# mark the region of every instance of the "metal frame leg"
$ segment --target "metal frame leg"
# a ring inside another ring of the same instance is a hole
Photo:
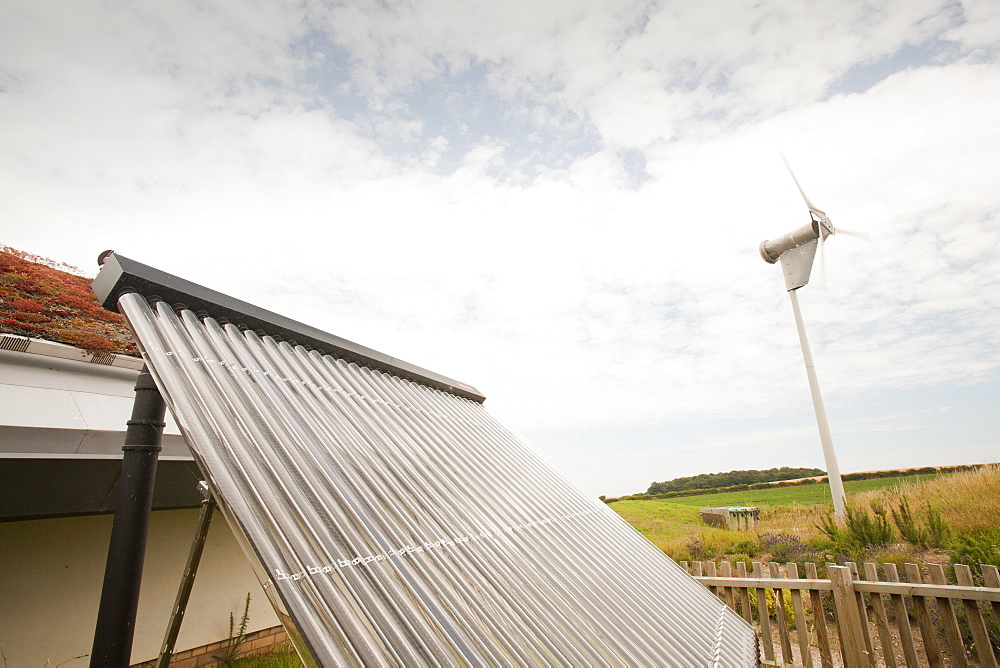
[[[208,484],[202,481],[204,496],[196,530],[170,619],[161,649],[156,668],[166,668],[170,662],[192,589],[207,537],[215,505]]]

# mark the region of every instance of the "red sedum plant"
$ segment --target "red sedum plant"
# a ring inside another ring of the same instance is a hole
[[[109,353],[138,356],[138,351],[122,317],[101,307],[90,287],[91,279],[81,275],[82,271],[74,267],[5,246],[0,246],[0,332],[48,340],[75,346],[91,353]]]

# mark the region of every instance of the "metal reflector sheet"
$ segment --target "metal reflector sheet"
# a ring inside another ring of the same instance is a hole
[[[477,402],[211,320],[158,303],[153,310],[139,294],[128,294],[119,302],[165,399],[279,615],[289,624],[305,661],[324,666],[744,666],[757,664],[753,629],[606,506],[559,475],[537,452],[500,424]]]

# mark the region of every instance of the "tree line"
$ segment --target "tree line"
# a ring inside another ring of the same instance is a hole
[[[599,497],[605,503],[612,503],[625,500],[652,500],[713,494],[793,486],[799,486],[829,483],[825,473],[817,469],[791,469],[784,467],[776,470],[804,471],[817,473],[796,476],[790,480],[786,479],[765,482],[743,483],[719,487],[684,489],[655,493],[641,493],[618,497],[607,497],[603,495]],[[905,477],[918,475],[941,474],[975,470],[987,465],[975,464],[938,467],[929,467],[853,473],[841,475],[844,481],[862,480],[876,478]],[[701,479],[701,475],[691,478],[679,478],[675,480]],[[704,476],[724,475],[726,474],[704,474]],[[666,481],[671,483],[676,481]]]
[[[765,483],[826,475],[825,471],[815,468],[803,468],[781,467],[764,470],[736,470],[727,472],[701,474],[694,476],[676,478],[668,481],[651,483],[645,494],[662,494],[670,492],[707,489],[712,489],[759,483]]]

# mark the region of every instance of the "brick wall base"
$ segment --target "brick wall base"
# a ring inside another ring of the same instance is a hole
[[[227,639],[173,654],[170,664],[171,668],[214,668],[223,665],[215,655],[222,653],[227,644]],[[239,647],[238,656],[244,656],[263,653],[280,644],[290,645],[288,635],[281,625],[247,634],[245,641]],[[144,668],[155,665],[155,661],[137,664],[131,668]]]

